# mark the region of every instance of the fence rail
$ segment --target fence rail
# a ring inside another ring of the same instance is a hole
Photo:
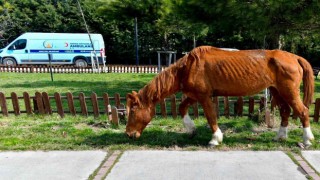
[[[158,66],[150,65],[141,65],[137,66],[133,65],[106,65],[105,69],[104,67],[99,67],[99,71],[96,70],[91,67],[77,67],[68,65],[62,66],[58,66],[54,65],[53,67],[52,65],[52,72],[55,73],[93,73],[97,72],[106,73],[157,73],[163,70],[167,67],[163,66],[159,68],[161,69],[159,71]],[[6,72],[27,73],[49,73],[50,71],[49,66],[47,65],[28,65],[8,66],[0,65],[0,72]]]
[[[105,93],[99,98],[96,93],[92,93],[90,96],[86,96],[84,93],[80,93],[76,96],[69,92],[64,96],[59,93],[54,93],[54,96],[49,96],[47,92],[37,92],[32,96],[25,91],[22,96],[18,96],[16,92],[12,92],[11,95],[6,97],[4,93],[0,91],[0,105],[1,109],[0,113],[4,116],[8,116],[9,114],[13,114],[17,116],[23,113],[29,114],[46,114],[50,115],[54,113],[58,114],[63,118],[66,114],[87,116],[92,113],[94,117],[98,117],[102,114],[106,114],[109,119],[115,123],[119,123],[119,116],[125,116],[125,106],[124,106],[126,99],[117,93],[112,97]],[[259,111],[262,111],[266,106],[266,102],[264,97],[257,98],[251,97],[239,97],[235,98],[223,97],[214,97],[213,100],[216,106],[215,109],[220,117],[222,115],[227,117],[232,116],[252,116]],[[156,114],[164,117],[171,116],[176,119],[179,116],[178,107],[183,97],[178,99],[175,95],[173,95],[157,104]],[[309,116],[312,117],[314,122],[319,122],[320,104],[320,98],[317,98],[315,102],[312,103],[310,108],[312,110]],[[192,112],[189,113],[196,118],[203,114],[202,108],[196,103],[191,106]]]

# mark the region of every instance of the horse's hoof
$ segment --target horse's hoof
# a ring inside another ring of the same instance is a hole
[[[212,140],[207,144],[211,147],[214,147],[220,145],[218,141],[216,140]]]
[[[193,131],[191,131],[193,132],[189,134],[189,139],[191,139],[195,137],[197,133],[197,131],[195,130]]]
[[[216,148],[217,146],[212,144],[208,144],[208,148]]]
[[[212,142],[209,142],[208,147],[209,148],[215,148],[219,146],[221,145],[217,142],[212,143],[214,142]]]
[[[312,144],[310,140],[306,140],[308,141],[304,141],[303,144],[305,148],[309,148]]]

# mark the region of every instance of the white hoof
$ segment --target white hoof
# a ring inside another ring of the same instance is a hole
[[[183,122],[187,132],[189,135],[193,135],[194,134],[196,130],[194,122],[193,122],[188,114],[186,114],[183,118]]]
[[[210,146],[216,146],[223,141],[223,134],[219,128],[218,128],[216,132],[212,135],[212,139],[209,143]]]
[[[306,146],[310,146],[312,145],[311,140],[314,140],[314,136],[311,130],[310,126],[306,128],[303,128],[303,144]]]
[[[273,139],[277,141],[280,140],[286,140],[288,136],[287,134],[288,130],[288,129],[289,128],[285,127],[280,126],[277,136]]]

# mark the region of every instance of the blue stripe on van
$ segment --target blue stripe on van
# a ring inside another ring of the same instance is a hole
[[[48,60],[21,60],[21,62],[28,63],[32,63],[30,62],[35,63],[47,63],[50,61]],[[55,63],[58,62],[71,62],[71,60],[52,60],[51,62]]]
[[[39,49],[32,49],[31,48],[30,53],[89,53],[92,51],[90,50],[55,50]],[[96,50],[97,53],[100,53],[100,50]]]

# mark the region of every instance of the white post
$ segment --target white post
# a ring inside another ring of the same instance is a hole
[[[93,56],[93,54],[92,50],[90,54],[91,58],[91,61],[92,65],[91,63],[92,67],[92,71],[95,72],[96,67],[95,66],[95,62]]]

